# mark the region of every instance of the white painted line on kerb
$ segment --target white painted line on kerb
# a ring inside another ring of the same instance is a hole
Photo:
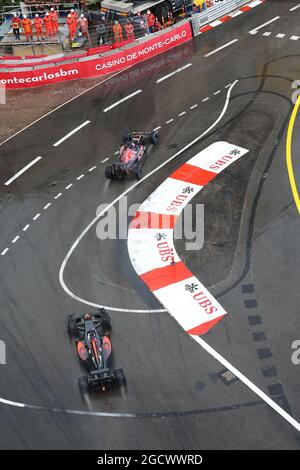
[[[70,189],[73,185],[73,183],[71,183],[65,187],[66,190]]]
[[[22,229],[24,233],[25,232],[26,232],[30,226],[30,224],[28,224]]]
[[[193,65],[191,64],[193,63],[189,63],[184,66],[177,69],[171,73],[160,78],[155,82],[158,83],[159,83],[167,79],[184,70]]]
[[[90,123],[90,121],[88,120],[86,121],[71,131],[58,141],[52,145],[55,147],[59,146],[62,143],[74,134],[84,127]]]
[[[142,90],[141,89],[136,91],[116,102],[111,105],[103,110],[103,112],[106,112],[110,110],[127,100],[133,97],[142,92]]]
[[[250,31],[248,32],[251,34],[258,31],[264,27],[278,20],[279,18],[280,20],[280,16],[276,16],[278,17],[275,17],[267,22],[257,27]]]
[[[105,159],[100,162],[103,163],[104,163],[109,160],[109,157],[105,158]],[[117,153],[119,153],[118,151]]]
[[[98,167],[94,166],[92,167],[87,171],[91,172],[93,171]]]
[[[300,4],[297,5],[289,9],[289,11],[293,11],[299,8],[300,8]]]
[[[79,181],[86,175],[82,174],[76,178],[78,181]]]
[[[231,372],[268,405],[288,422],[296,429],[300,432],[300,423],[298,422],[290,415],[285,411],[274,401],[253,383],[244,375],[222,356],[202,339],[202,338],[197,336],[191,335],[191,336],[197,343],[201,345],[204,350],[205,350],[221,364],[227,369]]]
[[[1,256],[4,256],[9,250],[9,248],[6,248],[2,251]]]
[[[20,237],[21,236],[16,236],[12,241],[13,244],[17,242]]]
[[[238,39],[235,39],[231,41],[216,49],[204,55],[205,59],[206,58],[224,49],[225,48],[226,48],[235,43],[238,42]]]
[[[40,217],[40,213],[37,213],[33,218],[34,222],[35,221]]]
[[[17,173],[11,178],[4,183],[7,186],[11,184],[14,181],[20,176],[24,173],[31,167],[40,160],[43,158],[40,156],[38,156],[27,165],[21,170]]]
[[[54,198],[56,200],[63,195],[61,194],[63,193],[58,193]]]
[[[50,201],[49,203],[48,203],[42,208],[45,210],[47,210],[51,205]]]

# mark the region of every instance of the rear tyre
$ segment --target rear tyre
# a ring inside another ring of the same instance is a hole
[[[137,179],[140,180],[142,177],[142,171],[141,167],[138,167],[136,174]]]
[[[156,131],[152,131],[150,134],[150,142],[154,145],[156,145],[158,142],[158,132]]]
[[[112,326],[111,325],[111,318],[109,314],[105,311],[102,314],[102,326],[104,330],[111,330]]]
[[[115,382],[117,386],[125,386],[126,384],[126,380],[125,375],[123,371],[123,369],[119,369],[114,371],[115,375]]]
[[[107,166],[105,169],[105,177],[108,179],[112,179],[112,168],[111,166]]]
[[[70,337],[74,337],[76,335],[77,329],[75,320],[73,316],[71,315],[69,315],[68,320],[68,333]]]
[[[89,377],[83,376],[85,377],[80,377],[78,378],[78,382],[79,388],[81,393],[87,393],[89,389],[88,378]]]

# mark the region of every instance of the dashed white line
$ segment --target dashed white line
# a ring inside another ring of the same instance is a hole
[[[39,213],[37,213],[33,218],[34,222],[35,221],[39,218],[41,214]]]
[[[82,174],[80,175],[76,178],[79,182],[85,175],[83,174]]]
[[[273,33],[269,32],[265,32],[264,34],[263,32],[263,36],[269,36]]]
[[[2,251],[1,256],[4,256],[9,250],[9,248],[6,248]]]
[[[119,151],[118,149],[115,153],[114,151],[114,155],[118,155]]]
[[[300,37],[298,36],[293,35],[293,36],[290,37],[290,39],[295,41],[299,40]]]
[[[253,34],[253,32],[257,32],[258,31],[264,27],[278,20],[279,18],[280,20],[280,16],[276,16],[278,17],[275,17],[267,22],[257,27],[250,31],[248,32],[251,34]]]
[[[109,160],[109,157],[105,158],[105,159],[100,162],[103,163],[104,163]],[[118,151],[117,153],[119,153]]]
[[[221,90],[219,90],[213,93],[215,96],[221,93]]]
[[[275,36],[278,38],[283,38],[287,35],[284,33],[279,33]]]
[[[211,97],[207,97],[203,99],[202,102],[205,102],[209,100],[210,98]]]
[[[98,166],[94,166],[88,169],[89,173],[90,172],[94,171],[97,167]]]
[[[300,8],[300,4],[297,5],[289,9],[289,11],[293,11],[299,8]]]
[[[18,234],[12,241],[13,244],[17,242],[20,237]]]
[[[179,114],[177,115],[180,117],[186,114],[186,111],[184,111]]]
[[[90,123],[90,121],[88,120],[86,121],[71,131],[62,138],[52,145],[55,147],[59,146],[62,143],[74,134],[84,127]]]
[[[162,128],[161,127],[161,126],[156,127],[155,129],[152,130],[157,131]]]
[[[110,110],[127,100],[142,92],[142,90],[141,89],[136,91],[116,102],[111,105],[103,110],[103,112],[106,112]]]
[[[4,183],[7,187],[9,185],[25,172],[36,163],[43,158],[40,156],[38,156],[17,173],[11,178]]]
[[[198,108],[198,104],[194,104],[194,105],[190,107],[191,110],[196,108],[197,106]]]
[[[164,76],[160,78],[155,82],[158,83],[159,83],[169,78],[182,71],[191,66],[192,66],[192,63],[189,63],[184,66],[177,69],[171,73]]]
[[[26,232],[30,226],[30,224],[28,224],[21,230],[24,232]]]
[[[58,193],[54,198],[55,199],[57,199],[62,196],[62,193]]]
[[[167,121],[166,120],[166,124],[168,124],[174,121],[173,117],[172,119],[171,119]]]
[[[226,85],[225,88],[229,88],[231,85],[231,83],[230,83]]]
[[[48,203],[42,208],[45,210],[47,210],[51,205],[50,201],[49,203]]]
[[[73,183],[71,183],[65,187],[66,190],[70,189],[73,185]]]
[[[239,41],[237,38],[233,40],[212,51],[204,55],[205,59],[206,58],[224,49],[225,48],[226,48]]]

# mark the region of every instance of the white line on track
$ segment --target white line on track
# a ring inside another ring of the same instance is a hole
[[[80,175],[76,178],[79,182],[83,177],[84,179],[84,176],[86,175],[82,174]]]
[[[11,184],[14,181],[20,176],[24,173],[36,163],[43,158],[40,156],[38,156],[28,164],[21,170],[17,173],[11,178],[4,183],[7,186]]]
[[[115,153],[114,151],[114,155],[118,155],[119,154],[119,150],[118,149]]]
[[[279,18],[280,20],[280,16],[277,16],[272,19],[257,27],[250,31],[248,32],[251,34],[258,31],[264,27],[278,20]]]
[[[157,84],[163,81],[188,68],[193,65],[191,64],[193,63],[189,63],[184,66],[179,68],[172,72],[160,78],[156,81]]]
[[[103,163],[104,163],[109,160],[109,157],[105,158],[105,159],[100,162]],[[119,153],[118,151],[117,153]]]
[[[216,359],[216,360],[230,371],[249,388],[257,395],[267,404],[275,411],[280,415],[296,429],[300,432],[300,423],[298,422],[284,410],[267,395],[261,390],[252,382],[229,362],[215,350],[209,345],[200,337],[192,335],[191,336],[197,343],[201,345],[203,349]]]
[[[159,126],[154,129],[152,130],[156,131],[162,128],[160,127],[162,126]]]
[[[297,5],[289,9],[289,11],[294,11],[299,8],[300,8],[300,4]]]
[[[283,38],[287,35],[284,33],[279,33],[274,37],[279,38]]]
[[[97,167],[98,166],[94,166],[88,169],[89,173],[90,172],[94,171]]]
[[[206,102],[206,101],[210,100],[210,97],[207,97],[203,99],[202,102]]]
[[[85,122],[78,126],[67,134],[62,138],[55,143],[54,142],[53,147],[57,147],[66,140],[80,130],[84,127],[88,125],[90,122],[89,120],[85,121]]]
[[[30,226],[30,224],[26,224],[28,225],[24,226],[23,230],[22,228],[23,232],[26,232]]]
[[[6,248],[2,251],[1,256],[4,256],[9,250],[9,248]]]
[[[58,193],[54,198],[56,200],[62,196],[62,193]]]
[[[71,98],[47,113],[46,113],[32,122],[9,137],[0,143],[0,146],[4,144],[35,124],[64,106],[68,104],[97,87],[114,78],[114,77],[123,73],[127,70],[133,66],[131,65],[122,70],[119,71],[110,76],[94,85],[75,96]]]
[[[126,96],[120,100],[114,103],[103,110],[103,112],[107,112],[115,107],[131,98],[142,92],[142,90],[140,89]]]
[[[19,240],[20,236],[16,236],[12,241],[13,245],[14,244]]]
[[[198,105],[198,104],[195,104],[189,108],[192,110],[194,109],[199,106]]]
[[[186,114],[186,111],[184,111],[179,114],[177,115],[180,117]]]
[[[290,39],[295,41],[299,40],[300,37],[298,36],[293,35],[293,36],[290,37]]]
[[[263,36],[270,36],[272,33],[268,31],[269,32],[265,32],[264,31]]]
[[[64,279],[64,270],[70,258],[82,239],[95,223],[112,207],[126,195],[170,162],[179,156],[205,136],[220,122],[225,114],[229,104],[232,89],[238,81],[237,79],[227,91],[225,103],[219,116],[209,128],[196,138],[172,156],[166,160],[122,193],[115,199],[102,211],[97,215],[83,231],[70,248],[63,261],[59,273],[59,281],[64,291],[72,298],[87,305],[98,308],[103,307],[110,311],[142,313],[162,312],[167,311],[164,309],[148,310],[142,309],[144,310],[118,308],[96,304],[80,297],[73,293],[66,285]]]
[[[215,96],[221,93],[221,90],[218,90],[212,94],[216,95]]]
[[[168,124],[174,121],[173,117],[172,119],[171,119],[167,121],[166,120],[166,124]]]
[[[224,49],[225,48],[226,48],[239,41],[237,38],[227,43],[212,51],[204,55],[205,59],[206,58]]]
[[[41,214],[39,213],[37,213],[33,218],[34,222],[35,221],[39,218]]]
[[[48,203],[42,208],[45,210],[47,210],[51,205],[50,201],[49,203]]]
[[[66,190],[70,189],[73,185],[73,183],[71,183],[65,187]]]
[[[230,87],[231,85],[231,83],[227,84],[225,87],[226,89]]]

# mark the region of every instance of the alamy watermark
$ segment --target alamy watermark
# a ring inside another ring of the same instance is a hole
[[[295,351],[292,353],[291,360],[294,365],[299,365],[300,363],[300,340],[296,340],[292,342],[291,348]]]
[[[101,240],[111,239],[112,240],[119,239],[123,240],[128,238],[128,226],[130,222],[130,218],[134,218],[131,222],[136,228],[144,229],[149,228],[174,229],[173,235],[175,240],[185,240],[185,250],[200,250],[204,244],[204,204],[187,204],[179,216],[176,216],[177,209],[183,204],[184,199],[175,200],[175,206],[173,202],[167,209],[170,213],[163,214],[143,212],[139,212],[140,204],[135,204],[128,206],[128,202],[126,196],[120,200],[118,204],[108,208],[109,204],[102,204],[97,207],[97,215],[103,213],[97,225],[96,230],[97,237]],[[186,188],[187,191],[193,191],[193,188]]]
[[[5,365],[6,363],[6,346],[4,341],[0,340],[0,365]]]

